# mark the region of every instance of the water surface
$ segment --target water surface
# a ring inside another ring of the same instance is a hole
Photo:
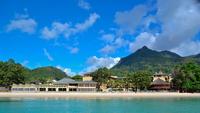
[[[200,113],[200,98],[171,98],[157,99],[153,98],[139,99],[118,99],[114,98],[106,99],[86,99],[64,98],[12,98],[0,98],[0,113]]]

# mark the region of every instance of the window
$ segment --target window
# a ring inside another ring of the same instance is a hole
[[[77,89],[75,88],[69,88],[69,91],[77,91]]]
[[[66,88],[58,88],[58,91],[66,91]]]
[[[46,91],[46,88],[39,88],[39,91]]]
[[[75,83],[71,83],[71,84],[68,85],[70,86],[77,86],[79,85]]]
[[[56,91],[56,88],[48,88],[48,91]]]

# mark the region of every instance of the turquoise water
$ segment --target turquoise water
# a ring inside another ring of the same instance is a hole
[[[154,99],[74,99],[64,98],[56,99],[48,98],[44,99],[32,98],[0,98],[0,113],[200,113],[200,98],[176,98]]]

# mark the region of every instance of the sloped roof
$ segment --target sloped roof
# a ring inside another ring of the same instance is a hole
[[[68,78],[64,78],[60,80],[55,83],[62,84],[75,82],[75,80]]]
[[[63,84],[76,83],[97,83],[93,81],[76,81],[72,79],[68,78],[64,78],[60,80],[54,83],[57,84]]]
[[[159,78],[155,80],[150,84],[152,85],[156,85],[165,84],[169,84],[169,83],[162,80],[162,79]]]
[[[168,74],[164,73],[161,71],[157,72],[153,75],[156,76],[170,76]]]

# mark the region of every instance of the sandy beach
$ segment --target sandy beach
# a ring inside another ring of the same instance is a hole
[[[164,98],[183,97],[200,98],[200,93],[180,93],[162,92],[144,93],[111,93],[74,93],[76,92],[72,93],[21,93],[5,92],[1,92],[0,94],[0,98],[6,97],[21,98],[26,97],[43,98],[49,97],[50,98]]]

